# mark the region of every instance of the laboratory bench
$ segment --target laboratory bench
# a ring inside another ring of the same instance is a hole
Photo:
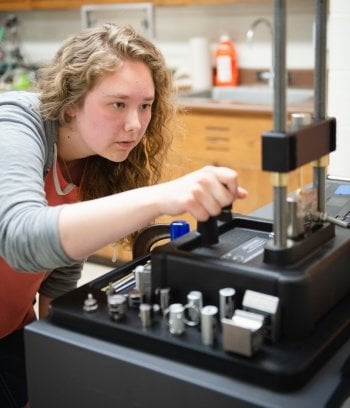
[[[166,358],[89,336],[51,324],[49,320],[42,320],[29,325],[26,330],[26,343],[28,378],[30,404],[32,408],[71,408],[82,407],[86,408],[145,407],[163,408],[216,407],[224,408],[241,407],[302,408],[319,407],[339,408],[349,396],[350,384],[350,339],[337,351],[305,386],[293,392],[279,392],[207,370],[179,362],[170,355]],[[347,372],[341,372],[347,360]]]

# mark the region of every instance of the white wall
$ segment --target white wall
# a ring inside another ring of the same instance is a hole
[[[350,178],[350,56],[349,49],[350,27],[350,4],[349,0],[330,0],[329,28],[328,41],[328,60],[329,64],[328,91],[328,114],[337,118],[337,150],[331,156],[329,170],[330,175],[345,177]]]
[[[240,66],[246,68],[260,68],[269,67],[271,63],[271,38],[265,26],[260,26],[256,33],[252,47],[247,44],[245,35],[255,18],[264,17],[273,20],[272,0],[270,4],[239,4],[212,6],[158,7],[155,14],[156,20],[156,42],[162,50],[170,66],[177,69],[181,73],[190,73],[189,39],[194,36],[207,36],[213,49],[220,35],[224,32],[228,33],[236,44]],[[331,155],[329,174],[350,177],[350,162],[348,158],[350,150],[350,116],[348,112],[350,104],[350,55],[347,42],[350,37],[350,0],[329,0],[330,5],[329,28],[329,43],[328,114],[337,118],[338,126],[337,151]],[[17,12],[21,24],[20,29],[25,57],[30,62],[39,63],[51,58],[64,38],[71,33],[79,30],[81,26],[80,9],[69,11],[43,11]],[[287,5],[287,37],[288,41],[287,56],[287,64],[289,68],[301,68],[312,69],[314,65],[314,50],[312,36],[315,11],[315,0],[288,0]],[[126,22],[122,19],[113,16],[113,21]],[[0,13],[1,21],[7,13]]]
[[[263,25],[258,28],[255,36],[253,45],[249,46],[246,41],[246,33],[254,20],[260,17],[265,17],[272,21],[273,17],[272,4],[239,4],[208,6],[157,7],[155,12],[156,30],[156,41],[165,55],[170,66],[184,72],[189,72],[189,39],[194,36],[207,36],[213,48],[221,33],[228,33],[237,46],[240,67],[250,68],[255,67],[261,68],[269,67],[271,63],[271,39],[267,28]],[[67,35],[80,29],[80,10],[62,11],[47,11],[16,12],[21,23],[20,30],[23,41],[23,51],[29,62],[42,62],[51,57],[62,41]],[[314,58],[312,47],[312,24],[314,16],[313,4],[315,0],[289,0],[288,5],[288,66],[292,68],[313,68]],[[113,11],[110,18],[118,22],[125,22],[123,16],[119,17]],[[0,13],[0,21],[6,13]]]
[[[190,59],[188,41],[192,36],[206,36],[214,48],[221,34],[228,33],[235,44],[237,49],[240,66],[246,68],[260,68],[271,67],[271,36],[266,26],[262,25],[258,27],[252,45],[246,43],[246,34],[254,20],[261,17],[265,17],[272,22],[273,18],[272,1],[271,4],[239,4],[215,6],[205,6],[174,8],[158,8],[157,13],[157,32],[160,46],[173,64],[180,63],[182,68],[188,69],[188,63]],[[306,4],[292,1],[288,9],[288,42],[287,63],[290,68],[313,68],[314,62],[314,57],[312,49],[312,26],[314,17],[312,4],[314,0]],[[177,47],[173,48],[176,43]]]

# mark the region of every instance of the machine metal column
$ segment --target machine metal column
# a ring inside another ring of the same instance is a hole
[[[327,26],[328,4],[328,0],[317,0],[315,27],[315,88],[314,111],[314,121],[322,120],[326,118],[326,107],[327,85],[327,68],[326,64],[327,44]],[[329,155],[326,155],[314,162],[313,182],[318,194],[318,212],[325,212],[325,190],[326,172],[329,161]]]
[[[273,63],[274,67],[274,94],[273,119],[275,132],[284,133],[286,130],[286,0],[274,0],[274,45],[274,59]],[[274,246],[278,248],[285,248],[287,245],[287,219],[286,215],[287,211],[287,195],[288,173],[273,173],[272,178],[273,191],[274,219]]]

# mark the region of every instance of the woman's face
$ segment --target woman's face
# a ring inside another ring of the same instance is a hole
[[[154,100],[155,91],[151,71],[145,64],[139,61],[126,60],[115,72],[107,74],[99,80],[95,86],[88,92],[82,106],[73,108],[68,112],[72,119],[69,126],[74,132],[70,137],[75,139],[73,147],[79,157],[86,157],[92,155],[98,155],[115,162],[125,161],[130,152],[140,141],[144,135],[151,118],[152,104]]]

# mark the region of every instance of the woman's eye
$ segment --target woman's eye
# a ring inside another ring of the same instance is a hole
[[[115,102],[114,105],[117,109],[121,109],[125,107],[125,103],[123,102]]]
[[[140,106],[142,107],[141,108],[143,111],[151,109],[152,105],[153,104],[144,104]]]

